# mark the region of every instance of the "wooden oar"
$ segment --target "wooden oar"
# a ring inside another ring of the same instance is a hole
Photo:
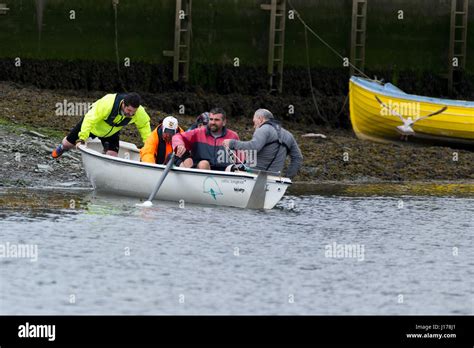
[[[170,157],[165,169],[164,170],[152,193],[150,195],[148,199],[148,200],[143,203],[138,203],[135,205],[142,207],[150,207],[153,205],[152,202],[157,193],[173,165],[175,153],[173,152]]]
[[[249,167],[245,165],[231,149],[225,146],[224,147],[224,148],[227,152],[229,156],[234,163],[234,165],[237,165],[237,160],[236,162],[237,158],[239,162],[243,165],[246,170],[250,168]]]

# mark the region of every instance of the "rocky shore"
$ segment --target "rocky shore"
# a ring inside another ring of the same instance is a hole
[[[57,141],[55,138],[33,130],[29,127],[20,126],[16,124],[7,124],[3,119],[0,123],[0,187],[88,187],[89,185],[84,171],[82,167],[82,162],[79,154],[75,153],[68,153],[59,161],[51,159],[51,150]]]
[[[81,118],[81,114],[57,115],[58,103],[91,103],[108,92],[102,91],[66,90],[49,90],[8,82],[0,82],[0,186],[9,187],[36,186],[89,186],[79,154],[75,151],[68,153],[59,160],[52,159],[50,155],[51,150]],[[338,181],[343,182],[369,182],[394,181],[398,182],[421,181],[468,181],[474,179],[474,152],[466,150],[437,146],[423,146],[407,144],[379,144],[358,140],[350,130],[329,128],[286,121],[283,126],[293,132],[303,152],[304,164],[295,181],[312,182]],[[250,117],[228,118],[228,127],[238,132],[241,139],[250,140],[253,130]],[[136,129],[132,126],[124,129],[121,139],[141,145]],[[152,128],[166,115],[160,110],[146,107],[152,119]],[[196,115],[178,115],[178,119],[184,127],[189,127]],[[307,133],[322,134],[326,137],[302,137]]]

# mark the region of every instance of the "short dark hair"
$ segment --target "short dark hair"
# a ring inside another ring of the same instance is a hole
[[[216,107],[210,110],[210,114],[221,114],[223,115],[223,119],[226,119],[226,114],[224,110],[225,109],[223,109],[219,107]]]
[[[209,112],[203,112],[202,114],[198,116],[196,120],[196,124],[200,124],[207,125],[209,122]]]
[[[137,108],[139,107],[141,103],[141,99],[140,95],[134,92],[130,92],[132,93],[128,93],[124,98],[124,102],[125,106],[131,106],[135,108]]]

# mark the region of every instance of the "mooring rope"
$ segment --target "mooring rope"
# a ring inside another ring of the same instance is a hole
[[[346,94],[345,99],[340,111],[338,113],[335,117],[334,119],[337,120],[344,110],[346,105],[349,98],[349,94],[350,93]]]
[[[288,3],[295,13],[299,21],[301,22],[305,29],[305,40],[307,56],[307,63],[309,79],[312,97],[316,110],[320,118],[327,124],[329,123],[326,117],[323,118],[319,110],[316,99],[313,89],[312,80],[310,71],[309,56],[309,49],[307,35],[307,31],[309,31],[328,48],[343,61],[347,58],[343,56],[335,49],[322,38],[310,27],[306,23],[302,18],[291,2],[291,0],[288,0]],[[372,79],[362,71],[349,61],[349,65],[354,68],[354,70],[369,80],[378,82],[377,80]],[[341,114],[346,106],[349,94],[347,94],[344,101],[343,105],[341,109],[335,118],[336,120]]]
[[[122,88],[126,93],[127,91],[124,86],[121,76],[120,67],[120,62],[118,44],[118,37],[117,12],[117,8],[119,1],[120,0],[112,0],[114,11],[114,17],[115,37],[115,48],[116,58],[117,72],[120,84]]]
[[[347,58],[343,56],[339,53],[339,52],[330,45],[315,32],[312,28],[308,26],[304,20],[302,18],[291,2],[291,0],[287,0],[290,6],[294,11],[298,19],[308,31],[309,31],[328,48],[343,61]],[[349,61],[348,60],[349,65],[354,68],[354,70],[361,74],[363,76],[370,80],[374,81],[362,71]]]
[[[45,0],[36,0],[37,23],[38,33],[38,52],[41,52],[41,41],[42,35],[43,21],[43,17],[45,5]]]
[[[307,34],[307,30],[305,26],[305,35],[306,53],[307,65],[307,69],[309,80],[311,93],[313,102],[318,115],[320,119],[321,119],[327,124],[325,125],[329,125],[329,122],[327,118],[321,114],[318,106],[316,97],[314,93],[314,89],[312,81],[311,70],[310,65],[309,50]]]

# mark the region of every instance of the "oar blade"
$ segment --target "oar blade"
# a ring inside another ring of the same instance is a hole
[[[146,201],[142,203],[136,203],[136,206],[141,207],[152,207],[153,205],[153,203],[149,200]]]
[[[168,163],[165,168],[161,176],[154,189],[150,195],[148,199],[148,200],[141,204],[136,204],[136,206],[143,207],[150,207],[154,204],[152,204],[152,200],[154,199],[158,192],[163,182],[167,176],[170,170],[173,165],[174,159],[175,154],[173,152]]]
[[[266,195],[267,173],[262,171],[258,173],[255,184],[252,191],[248,202],[246,208],[251,209],[263,209],[264,207],[265,199]]]

